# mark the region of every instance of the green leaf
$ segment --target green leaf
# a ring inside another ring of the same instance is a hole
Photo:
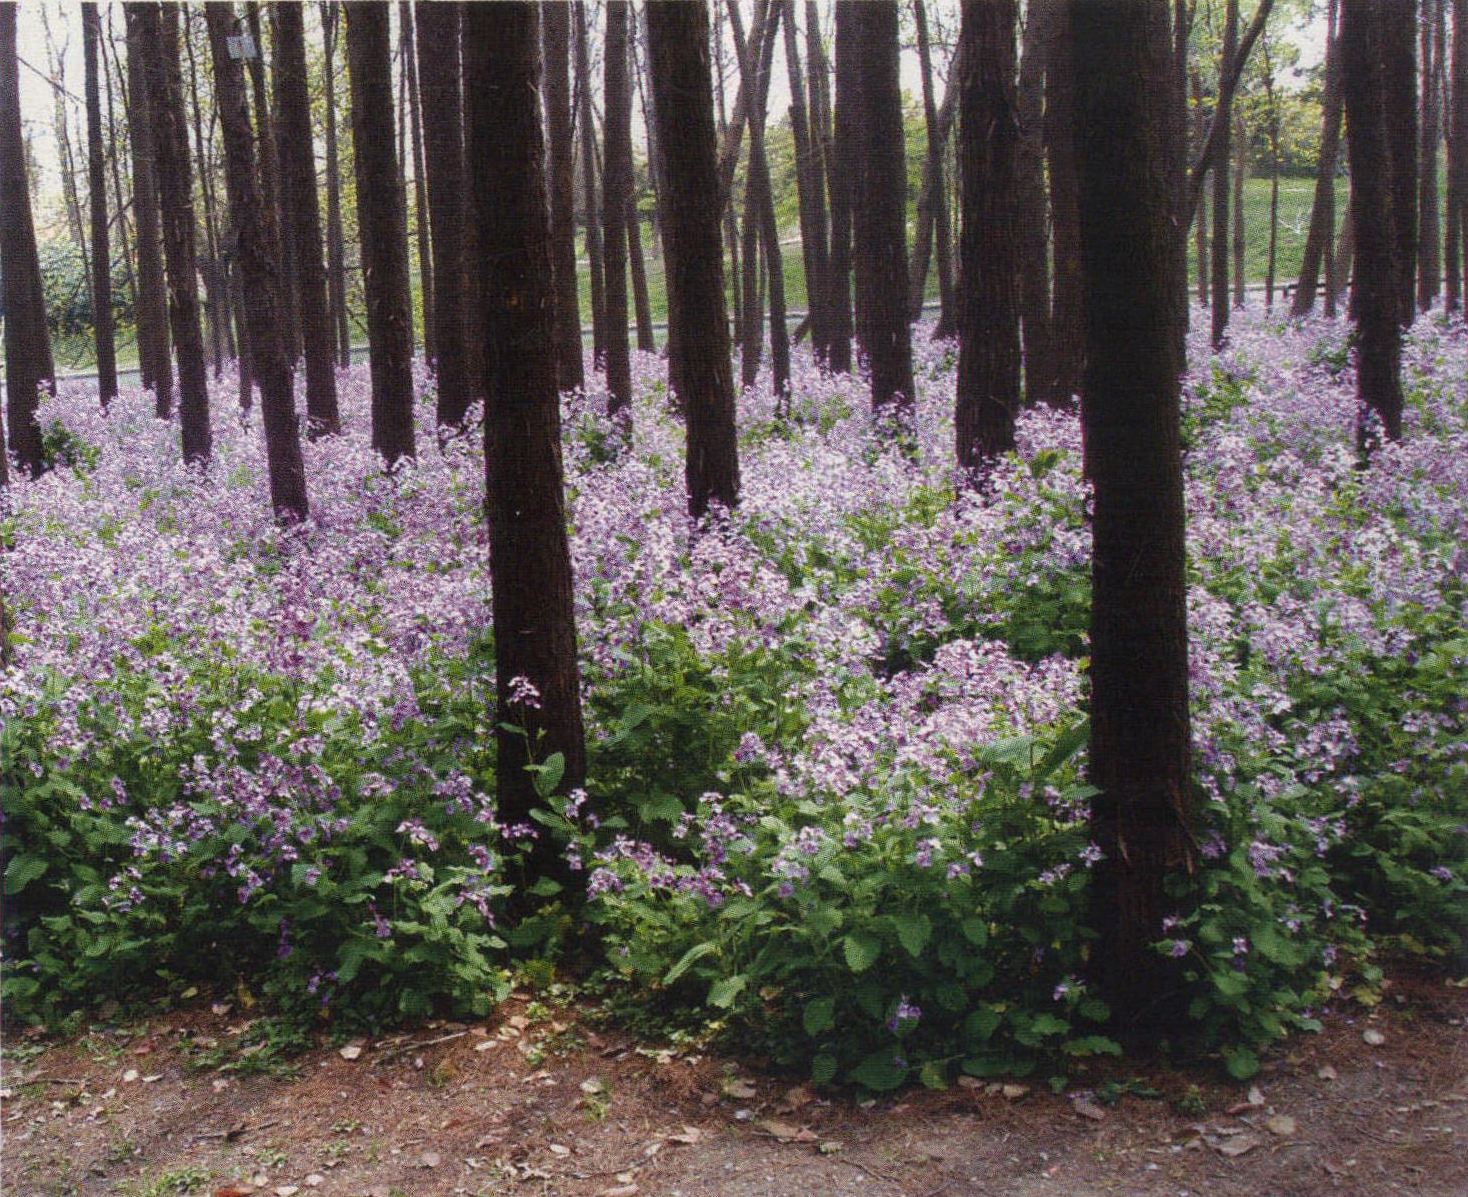
[[[741,974],[719,980],[711,987],[707,1001],[710,1005],[723,1009],[730,1008],[739,994],[747,986],[747,977]]]
[[[1058,768],[1072,758],[1087,741],[1089,734],[1089,720],[1084,717],[1061,733],[1039,764],[1031,780],[1037,784],[1045,780]]]
[[[906,1064],[899,1063],[899,1058],[893,1049],[887,1048],[873,1053],[867,1057],[850,1072],[849,1078],[868,1089],[879,1092],[894,1089],[906,1079],[909,1070]]]
[[[691,966],[700,959],[717,951],[715,943],[705,941],[690,948],[666,974],[663,978],[663,984],[669,985],[675,982],[686,973]]]
[[[919,1073],[919,1080],[926,1088],[939,1090],[948,1088],[946,1066],[936,1061],[929,1061],[922,1066]]]
[[[44,858],[33,855],[20,855],[11,859],[5,871],[4,892],[8,895],[16,894],[45,873],[49,866]]]
[[[1001,1021],[1001,1014],[992,1007],[980,1007],[969,1014],[964,1022],[963,1031],[966,1040],[972,1044],[987,1041],[998,1027]]]
[[[556,751],[538,766],[527,766],[535,771],[535,790],[542,799],[547,798],[554,792],[564,776],[565,768],[565,759],[563,753]]]
[[[879,938],[867,931],[858,931],[847,935],[843,941],[844,956],[849,968],[854,972],[860,973],[870,967],[879,956],[881,944]]]
[[[932,935],[932,923],[926,914],[916,914],[904,913],[893,918],[898,938],[904,948],[915,958],[920,956]]]
[[[829,1054],[820,1054],[813,1059],[811,1070],[811,1081],[818,1086],[829,1084],[835,1077],[838,1066],[836,1058]]]
[[[539,897],[552,897],[563,891],[560,883],[548,877],[542,877],[526,892]]]
[[[971,943],[978,947],[983,947],[987,943],[988,937],[987,923],[984,919],[977,916],[972,916],[963,920],[960,926],[963,934]]]
[[[829,996],[812,1000],[805,1006],[802,1017],[802,1024],[807,1034],[814,1038],[833,1026],[835,1022],[834,1012],[835,1000]]]
[[[1223,1052],[1226,1069],[1231,1076],[1238,1080],[1246,1080],[1256,1075],[1260,1069],[1260,1063],[1254,1052],[1246,1047],[1237,1046],[1233,1047],[1224,1047]]]

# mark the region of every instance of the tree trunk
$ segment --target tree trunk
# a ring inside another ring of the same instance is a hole
[[[831,222],[828,205],[828,165],[831,155],[832,126],[827,62],[821,34],[819,10],[815,0],[807,0],[806,9],[807,32],[807,58],[813,182],[817,213],[821,279],[819,283],[823,326],[819,331],[822,339],[813,343],[817,362],[828,364],[834,316],[830,306],[831,286]]]
[[[1380,26],[1386,74],[1385,116],[1391,175],[1391,209],[1400,321],[1408,327],[1416,317],[1416,274],[1418,235],[1417,193],[1418,189],[1418,118],[1416,40],[1418,0],[1392,0],[1390,19],[1383,19]]]
[[[1043,155],[1044,57],[1054,29],[1046,23],[1054,11],[1041,3],[1026,15],[1016,95],[1016,110],[1020,133],[1016,164],[1019,208],[1017,238],[1019,257],[1024,390],[1026,402],[1033,403],[1050,394],[1050,295],[1047,229],[1049,221]]]
[[[1233,193],[1232,255],[1233,269],[1233,307],[1242,309],[1246,302],[1245,286],[1246,282],[1245,262],[1246,252],[1246,221],[1244,207],[1244,183],[1249,164],[1246,132],[1241,116],[1235,116],[1235,136],[1237,147],[1232,185]]]
[[[1212,162],[1213,240],[1211,256],[1211,343],[1215,351],[1223,349],[1230,314],[1229,289],[1230,174],[1231,162],[1230,142],[1233,125],[1231,95],[1221,88],[1213,120],[1213,128],[1217,131]],[[1238,0],[1226,0],[1225,22],[1220,63],[1227,65],[1236,58],[1238,51]]]
[[[571,570],[562,469],[544,163],[538,92],[537,13],[534,3],[466,4],[464,11],[464,75],[468,112],[468,190],[474,207],[484,335],[485,451],[497,684],[496,816],[502,824],[536,826],[533,813],[544,806],[528,766],[560,753],[564,766],[556,792],[565,793],[584,784],[585,755]],[[567,875],[556,841],[542,829],[530,847],[530,875]],[[538,690],[538,701],[522,701],[522,686]]]
[[[237,376],[237,391],[241,410],[247,412],[251,407],[255,379],[250,341],[248,333],[248,321],[243,288],[237,263],[222,272],[222,280],[229,305],[229,312],[236,330],[237,352],[236,362]]]
[[[626,219],[628,246],[628,257],[637,335],[637,347],[640,352],[655,353],[656,348],[640,228],[640,213],[635,185],[630,193]],[[629,21],[635,20],[635,13],[629,16]]]
[[[341,431],[333,357],[333,337],[322,248],[305,49],[303,10],[300,0],[282,0],[271,7],[275,48],[274,68],[279,126],[283,209],[289,220],[283,232],[293,251],[304,353],[308,431],[313,438]]]
[[[1020,132],[1015,79],[1016,0],[967,0],[963,7],[961,38],[968,48],[961,73],[949,84],[959,88],[959,158],[961,207],[960,268],[965,282],[959,317],[959,352],[955,416],[957,461],[971,475],[986,473],[1001,455],[1015,448],[1015,421],[1021,395],[1019,177]]]
[[[1441,276],[1440,246],[1441,238],[1438,199],[1438,152],[1441,139],[1441,124],[1439,106],[1442,65],[1435,53],[1434,35],[1442,26],[1445,0],[1426,0],[1421,17],[1421,55],[1423,84],[1419,192],[1418,205],[1420,226],[1419,235],[1417,305],[1422,312],[1429,310],[1440,292]]]
[[[918,203],[915,242],[909,269],[909,282],[913,320],[920,319],[926,296],[926,279],[935,226],[946,227],[947,207],[943,184],[943,168],[949,130],[952,124],[955,92],[950,81],[941,115],[935,99],[926,12],[923,0],[913,0],[913,5],[923,100],[927,152]],[[940,300],[943,313],[953,314],[951,264],[940,261]],[[951,79],[957,79],[966,66],[955,59]]]
[[[239,60],[230,56],[229,42],[236,28],[232,3],[212,2],[205,9],[214,69],[216,105],[225,147],[227,185],[233,229],[234,258],[241,272],[257,380],[259,385],[272,507],[277,520],[285,524],[304,520],[308,514],[306,483],[295,409],[292,366],[285,354],[281,293],[284,283],[277,253],[284,238],[272,228],[276,212],[265,202],[258,180],[244,79]],[[277,41],[277,71],[280,48]]]
[[[156,173],[159,184],[171,330],[178,361],[179,403],[183,460],[187,463],[207,465],[213,452],[206,370],[196,278],[195,229],[179,48],[178,7],[139,5],[141,29],[148,49],[150,98]]]
[[[829,295],[827,305],[830,328],[829,367],[836,372],[851,372],[853,362],[852,253],[852,172],[855,166],[857,126],[855,116],[858,50],[855,41],[855,26],[838,0],[836,11],[834,128],[827,161],[828,181],[831,209],[831,242],[828,267]]]
[[[905,435],[915,403],[908,295],[895,281],[906,277],[905,222],[906,178],[898,51],[898,13],[895,0],[837,0],[838,21],[852,25],[855,68],[847,82],[855,84],[852,125],[863,132],[852,148],[852,230],[854,245],[855,304],[858,338],[870,363],[873,413],[895,415],[900,433]]]
[[[41,7],[39,11],[42,22],[51,77],[53,101],[53,131],[56,142],[59,172],[66,216],[72,240],[78,251],[82,267],[84,285],[89,296],[93,289],[92,269],[85,223],[82,217],[77,178],[80,174],[72,144],[67,99],[71,94],[67,87],[65,70],[67,58],[64,45],[58,48],[53,34],[47,8]]]
[[[85,87],[88,135],[89,198],[92,245],[92,309],[100,403],[105,411],[117,392],[117,380],[111,278],[111,253],[106,194],[107,184],[102,130],[100,82],[98,60],[102,29],[96,2],[83,2],[82,9],[84,40]]]
[[[1335,243],[1335,248],[1326,264],[1326,281],[1324,301],[1324,316],[1334,319],[1339,299],[1351,282],[1355,246],[1354,225],[1349,205],[1342,221],[1339,236]]]
[[[121,174],[122,147],[114,100],[114,91],[121,92],[123,109],[127,111],[127,96],[112,23],[112,11],[109,7],[105,34],[100,43],[102,54],[102,77],[105,90],[107,114],[106,122],[108,138],[107,157],[112,186],[113,204],[116,213],[126,292],[132,297],[135,313],[138,299],[136,264],[128,201],[123,188]],[[110,65],[108,57],[109,46],[111,54]]]
[[[1463,276],[1460,272],[1460,254],[1463,261],[1468,262],[1464,237],[1468,208],[1468,0],[1451,0],[1453,12],[1453,35],[1449,73],[1448,145],[1445,208],[1445,304],[1448,312],[1455,312],[1461,309]]]
[[[1398,0],[1341,0],[1341,53],[1356,260],[1352,292],[1352,311],[1358,329],[1357,388],[1361,411],[1358,421],[1358,448],[1366,455],[1383,434],[1390,440],[1401,439],[1403,399],[1400,377],[1401,339],[1401,266],[1397,258],[1400,226],[1392,213],[1400,179],[1393,171],[1393,140],[1387,120],[1396,116],[1389,83],[1391,26],[1400,16]]]
[[[327,263],[328,295],[335,331],[335,345],[338,365],[345,370],[350,364],[350,339],[345,272],[345,256],[341,209],[340,178],[336,114],[336,76],[334,58],[340,24],[340,8],[336,0],[324,0],[320,7],[324,34],[324,68],[323,89],[325,93],[326,122],[325,128],[327,212]]]
[[[784,0],[783,15],[785,57],[791,98],[790,119],[794,149],[803,266],[806,286],[807,307],[813,346],[825,346],[827,339],[823,283],[826,263],[826,216],[824,202],[824,184],[816,165],[817,161],[800,58],[794,0]]]
[[[206,319],[207,339],[216,379],[222,375],[224,335],[229,326],[227,291],[223,278],[226,269],[216,217],[217,208],[214,197],[212,156],[207,152],[203,128],[204,120],[198,80],[199,76],[192,11],[186,13],[181,40],[188,66],[189,107],[194,139],[195,159],[198,165],[204,238],[200,271],[204,288],[204,315]],[[249,397],[247,392],[241,395],[241,407],[249,408]],[[207,53],[207,30],[204,40]]]
[[[1297,286],[1291,306],[1291,316],[1303,316],[1313,310],[1323,259],[1330,252],[1335,236],[1335,182],[1342,114],[1339,40],[1336,32],[1337,16],[1337,0],[1330,0],[1324,90],[1322,102],[1322,127],[1311,217]]]
[[[438,354],[436,285],[430,242],[430,215],[426,189],[420,91],[421,84],[417,56],[415,51],[414,6],[407,0],[399,0],[399,9],[404,78],[408,101],[409,127],[414,175],[415,232],[419,257],[423,320],[425,361],[436,363]]]
[[[1101,791],[1092,800],[1092,832],[1104,854],[1094,881],[1095,924],[1101,934],[1093,965],[1116,1020],[1132,1030],[1153,1030],[1176,1018],[1181,978],[1178,963],[1154,947],[1164,934],[1163,917],[1175,908],[1168,881],[1189,876],[1196,867],[1192,822],[1183,485],[1176,350],[1176,266],[1186,241],[1176,230],[1176,198],[1156,181],[1168,176],[1172,56],[1166,0],[1071,0],[1069,33],[1074,56],[1086,345],[1082,414],[1087,473],[1094,487],[1091,632],[1090,780]]]
[[[129,133],[132,155],[133,206],[137,228],[138,290],[135,319],[142,386],[154,390],[156,416],[168,420],[172,413],[173,377],[160,227],[159,198],[154,162],[154,136],[146,50],[139,25],[137,6],[129,3],[125,9],[129,90]]]
[[[685,464],[689,513],[697,520],[715,503],[731,508],[739,500],[739,476],[734,393],[723,285],[717,140],[714,121],[707,8],[703,4],[674,0],[655,0],[647,6],[650,81],[665,159],[668,185],[662,209],[670,320],[677,319],[678,336],[669,342],[678,359],[670,362],[670,372],[678,379],[687,437]]]
[[[626,428],[630,426],[632,398],[628,317],[627,262],[628,248],[627,219],[633,188],[630,130],[631,107],[627,73],[630,0],[607,0],[604,53],[604,155],[602,227],[603,231],[607,413]]]
[[[21,468],[38,477],[43,467],[41,433],[36,414],[40,387],[54,380],[27,176],[19,93],[19,65],[16,40],[17,5],[0,3],[0,282],[3,286],[5,370],[10,446]]]
[[[575,197],[574,142],[569,67],[571,16],[570,5],[557,3],[542,8],[542,30],[546,84],[545,100],[550,161],[548,186],[551,212],[551,254],[554,279],[556,343],[558,384],[560,391],[578,390],[585,386],[575,249]],[[440,324],[443,320],[443,284],[440,272]],[[426,4],[420,12],[420,24],[430,6]],[[442,224],[435,217],[435,235]]]
[[[372,443],[391,469],[402,456],[415,456],[413,350],[407,249],[401,177],[394,136],[389,7],[369,0],[346,3],[347,44],[352,94],[352,124],[359,228],[367,314],[372,400]]]
[[[1032,11],[1043,5],[1051,10],[1049,17],[1058,31],[1047,59],[1045,87],[1046,105],[1045,134],[1050,180],[1053,268],[1051,321],[1054,371],[1048,401],[1054,407],[1069,407],[1080,392],[1084,362],[1085,328],[1080,269],[1078,175],[1074,137],[1076,118],[1073,70],[1065,37],[1058,32],[1064,28],[1064,0],[1032,0]]]
[[[583,179],[583,199],[593,335],[593,363],[604,370],[606,348],[605,267],[596,179],[595,132],[591,97],[592,77],[589,61],[589,36],[585,5],[579,2],[574,5],[576,11],[575,50],[580,127],[579,132]]]
[[[1206,308],[1209,303],[1209,291],[1210,269],[1208,253],[1209,249],[1207,206],[1201,204],[1196,207],[1193,218],[1196,260],[1196,283],[1198,303]],[[1192,73],[1192,95],[1195,113],[1195,137],[1200,145],[1205,134],[1207,123],[1203,110],[1203,99],[1200,76],[1196,68]]]
[[[1278,100],[1274,85],[1271,66],[1266,77],[1266,94],[1268,109],[1270,153],[1270,197],[1269,232],[1266,265],[1266,309],[1273,310],[1277,259],[1279,192],[1279,154],[1280,126]]]

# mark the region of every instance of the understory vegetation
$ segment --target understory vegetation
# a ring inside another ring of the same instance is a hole
[[[861,379],[823,374],[798,353],[790,420],[778,419],[767,379],[740,400],[743,505],[696,531],[684,516],[681,427],[667,405],[663,362],[638,354],[633,444],[613,453],[600,392],[565,398],[565,448],[591,779],[538,826],[502,826],[494,811],[493,691],[482,459],[472,436],[385,475],[366,438],[367,367],[341,373],[345,435],[306,444],[314,516],[290,531],[271,522],[257,413],[219,420],[211,472],[185,470],[147,395],[126,390],[104,418],[87,392],[66,387],[40,413],[54,470],[14,484],[0,529],[19,663],[0,678],[8,1012],[55,1026],[90,1001],[242,988],[277,1015],[340,1031],[448,1011],[483,1013],[507,993],[515,970],[593,969],[670,1017],[689,1008],[780,1062],[872,1089],[1029,1072],[1042,1063],[1121,1050],[1085,980],[1094,943],[1084,723],[1090,542],[1077,415],[1038,407],[1020,416],[1018,449],[977,492],[952,470],[953,351],[921,337],[915,454],[874,432]],[[1203,860],[1156,947],[1186,965],[1189,1051],[1215,1051],[1236,1077],[1258,1069],[1258,1050],[1350,994],[1371,1001],[1383,950],[1468,961],[1468,336],[1420,319],[1407,349],[1408,434],[1358,468],[1353,371],[1339,324],[1291,324],[1241,316],[1225,355],[1195,349],[1185,385],[1193,732],[1206,817],[1193,830]],[[521,856],[534,836],[556,836],[576,881],[521,888]],[[420,376],[420,444],[434,445],[431,380]],[[561,778],[554,756],[535,765],[546,796]],[[216,413],[237,412],[231,381],[215,386]]]

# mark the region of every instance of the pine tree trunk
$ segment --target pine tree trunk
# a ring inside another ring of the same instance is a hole
[[[571,19],[569,4],[548,4],[542,11],[542,30],[546,84],[545,100],[550,163],[548,184],[551,210],[551,252],[554,281],[558,387],[563,391],[580,389],[585,385],[575,248],[575,197],[574,142],[569,68]],[[420,23],[430,5],[420,11]],[[440,282],[440,308],[444,287]],[[435,232],[441,225],[434,219]]]
[[[855,114],[857,73],[855,27],[841,1],[837,0],[835,32],[835,90],[833,134],[827,161],[828,181],[831,209],[831,240],[828,277],[830,286],[827,306],[830,324],[829,366],[834,372],[847,373],[852,370],[854,325],[852,299],[852,173],[855,163],[857,126]]]
[[[813,181],[816,204],[816,223],[820,260],[819,302],[822,312],[822,327],[818,331],[822,339],[813,343],[817,361],[825,365],[829,361],[833,316],[830,305],[831,285],[831,222],[828,204],[828,164],[831,154],[832,125],[827,62],[821,32],[819,11],[815,0],[806,0],[807,35],[807,69]]]
[[[306,483],[295,409],[292,366],[285,354],[281,292],[285,284],[277,255],[284,237],[272,228],[277,213],[265,202],[256,169],[255,152],[244,79],[239,60],[230,56],[229,41],[236,29],[232,4],[210,3],[205,9],[214,69],[216,105],[225,148],[226,176],[233,230],[234,258],[240,268],[260,394],[272,507],[276,519],[284,524],[304,520],[308,514]]]
[[[280,0],[271,6],[275,47],[274,70],[279,127],[283,208],[288,222],[282,234],[294,253],[306,382],[307,428],[313,438],[341,431],[333,356],[333,336],[323,257],[305,48],[302,0]]]
[[[646,273],[646,266],[642,246],[640,213],[635,186],[630,195],[626,218],[626,225],[628,244],[628,259],[637,337],[637,347],[640,352],[655,353],[656,347]],[[629,20],[636,19],[633,13]]]
[[[1327,274],[1324,304],[1324,316],[1334,319],[1340,298],[1351,284],[1355,249],[1355,226],[1351,210],[1348,204],[1334,251],[1327,263]]]
[[[1346,116],[1356,263],[1352,291],[1352,314],[1358,326],[1357,387],[1361,410],[1358,426],[1358,446],[1365,455],[1382,435],[1391,440],[1400,439],[1403,398],[1400,378],[1402,273],[1396,253],[1400,246],[1400,225],[1392,213],[1400,179],[1393,171],[1393,138],[1388,132],[1388,119],[1395,117],[1389,83],[1391,28],[1401,9],[1395,0],[1341,0],[1343,98]]]
[[[27,175],[19,92],[19,64],[17,54],[17,5],[0,3],[0,281],[3,285],[5,372],[10,452],[15,454],[18,465],[36,477],[43,471],[41,433],[36,415],[41,387],[54,379]]]
[[[1266,76],[1266,92],[1268,108],[1270,152],[1270,197],[1269,230],[1266,264],[1266,310],[1273,310],[1277,259],[1279,195],[1279,156],[1280,126],[1278,100],[1274,87],[1272,73]]]
[[[852,24],[855,54],[853,126],[863,132],[852,151],[852,230],[854,245],[855,306],[858,337],[870,364],[873,413],[895,415],[899,431],[905,434],[915,403],[908,294],[893,281],[905,278],[906,177],[898,50],[898,14],[895,0],[838,0],[838,20]]]
[[[325,93],[326,122],[325,128],[327,212],[327,264],[328,296],[335,333],[336,362],[343,370],[350,365],[350,337],[345,270],[345,253],[342,221],[336,111],[336,75],[334,60],[340,26],[340,5],[334,0],[324,0],[320,7],[324,34],[324,68],[323,89]]]
[[[391,469],[402,456],[415,456],[413,349],[407,249],[400,167],[395,146],[391,67],[390,8],[370,0],[357,0],[346,4],[347,45],[352,94],[352,125],[358,214],[367,316],[372,398],[372,443]]]
[[[941,113],[935,99],[926,13],[923,0],[913,0],[923,99],[927,152],[918,203],[915,242],[909,269],[909,282],[913,320],[920,319],[926,296],[926,276],[936,228],[946,228],[947,206],[943,183],[943,168],[949,132],[953,120],[955,92],[950,81]],[[942,313],[951,316],[954,311],[950,270],[951,264],[940,261],[940,297]],[[951,78],[957,78],[967,67],[955,55]]]
[[[1418,0],[1391,0],[1391,18],[1382,20],[1380,29],[1386,73],[1386,124],[1391,176],[1391,209],[1400,321],[1407,327],[1415,320],[1418,234],[1418,117],[1416,39]]]
[[[1465,215],[1468,211],[1468,0],[1451,0],[1453,15],[1453,35],[1449,73],[1448,141],[1446,190],[1444,220],[1446,225],[1445,246],[1445,307],[1450,314],[1462,309],[1463,280],[1459,265],[1468,261],[1468,245],[1464,245]]]
[[[794,150],[802,254],[808,315],[813,346],[824,346],[827,339],[823,284],[826,264],[826,217],[824,203],[824,184],[816,166],[818,159],[815,151],[800,56],[794,0],[783,0],[784,46],[791,100],[790,117]]]
[[[207,153],[203,127],[203,111],[198,82],[199,72],[195,47],[193,13],[186,12],[181,41],[188,67],[189,105],[194,140],[195,160],[198,165],[204,237],[200,270],[204,287],[203,313],[206,319],[208,345],[212,356],[215,379],[222,375],[224,334],[229,326],[227,288],[223,281],[226,268],[216,217],[217,207],[214,194],[212,157]],[[248,392],[241,396],[242,406],[249,407]],[[207,53],[207,31],[204,40]]]
[[[1342,113],[1339,42],[1336,30],[1338,10],[1336,0],[1330,0],[1324,91],[1322,102],[1322,128],[1319,145],[1314,197],[1298,283],[1291,306],[1291,316],[1303,316],[1313,310],[1323,259],[1329,253],[1335,237],[1335,184]]]
[[[136,4],[129,4],[125,8],[129,89],[129,132],[132,162],[133,206],[137,228],[138,290],[135,319],[142,386],[154,390],[156,416],[168,420],[172,413],[173,378],[161,239],[158,190],[154,166],[154,137],[146,53],[141,38]]]
[[[1047,58],[1045,86],[1046,106],[1045,135],[1050,181],[1053,268],[1051,322],[1054,371],[1048,401],[1054,407],[1069,407],[1080,392],[1084,362],[1085,322],[1081,290],[1078,193],[1079,180],[1074,141],[1076,117],[1073,70],[1065,37],[1058,32]],[[1042,5],[1051,9],[1049,18],[1060,32],[1064,30],[1066,0],[1032,0],[1031,12]]]
[[[143,39],[148,48],[150,98],[156,174],[158,180],[172,338],[177,356],[182,452],[185,463],[207,465],[213,452],[206,367],[198,298],[194,215],[191,196],[191,174],[182,88],[177,7],[141,5],[139,10]]]
[[[585,756],[572,582],[561,457],[550,254],[545,232],[548,220],[539,103],[536,5],[509,1],[464,6],[464,87],[468,110],[467,167],[475,221],[484,333],[485,443],[493,626],[496,646],[497,710],[496,816],[503,824],[535,826],[533,813],[544,806],[527,766],[560,753],[564,767],[556,792],[565,793],[584,784]],[[557,842],[542,830],[531,845],[530,874],[568,876]],[[539,692],[538,702],[519,702],[519,687],[527,682]]]
[[[1204,204],[1197,204],[1193,219],[1196,261],[1196,278],[1197,302],[1206,308],[1209,303],[1209,290],[1210,268],[1209,264],[1208,207]],[[1206,135],[1207,124],[1202,105],[1203,98],[1199,74],[1196,68],[1192,73],[1192,94],[1195,116],[1194,136],[1197,146],[1201,146]]]
[[[127,99],[122,73],[122,66],[113,34],[112,11],[109,7],[105,34],[100,43],[102,54],[102,76],[105,92],[107,115],[106,122],[108,137],[107,157],[112,186],[114,211],[118,214],[117,220],[126,293],[132,297],[135,313],[138,299],[136,261],[133,246],[132,220],[129,214],[129,204],[122,185],[121,172],[122,147],[114,101],[114,91],[121,91],[123,107],[127,111]],[[108,54],[110,44],[111,62],[109,67]]]
[[[232,265],[221,273],[229,306],[229,315],[233,322],[237,344],[236,368],[238,401],[242,411],[247,412],[251,409],[255,379],[243,287],[237,263]]]
[[[630,130],[631,107],[627,73],[630,0],[607,0],[604,54],[604,154],[602,230],[603,234],[606,368],[608,396],[606,412],[627,427],[631,418],[631,386],[627,268],[628,252],[627,214],[631,203],[633,187]]]
[[[1053,38],[1052,9],[1042,4],[1032,8],[1026,17],[1016,93],[1016,110],[1020,131],[1017,161],[1019,215],[1017,235],[1020,265],[1020,291],[1025,401],[1034,403],[1052,394],[1049,263],[1047,234],[1049,221],[1043,154],[1044,62],[1049,43]]]
[[[1233,193],[1232,252],[1233,274],[1233,306],[1241,310],[1246,304],[1245,286],[1246,282],[1245,263],[1246,251],[1246,220],[1244,206],[1244,183],[1249,165],[1246,132],[1241,116],[1236,115],[1235,124],[1236,157],[1232,182]]]
[[[662,142],[668,185],[662,209],[670,321],[676,316],[679,336],[670,343],[670,371],[677,380],[685,421],[687,444],[685,463],[689,513],[700,519],[714,502],[730,508],[739,501],[739,476],[734,393],[723,283],[717,138],[714,121],[707,10],[704,5],[675,0],[655,0],[647,6],[650,81]]]
[[[88,143],[89,199],[92,245],[92,310],[100,403],[105,410],[117,393],[117,380],[112,297],[110,231],[108,223],[106,165],[103,146],[99,68],[99,45],[102,34],[97,3],[83,1],[82,10]]]
[[[1153,1032],[1177,1019],[1182,977],[1177,962],[1154,947],[1164,934],[1163,918],[1175,908],[1168,882],[1191,875],[1197,864],[1192,822],[1183,485],[1175,327],[1177,265],[1186,241],[1175,229],[1176,196],[1156,183],[1168,175],[1172,56],[1166,0],[1071,0],[1069,33],[1074,55],[1086,344],[1082,413],[1087,472],[1094,487],[1089,780],[1101,791],[1092,800],[1092,834],[1104,853],[1093,882],[1094,922],[1101,936],[1091,960],[1116,1021],[1126,1028]]]
[[[971,0],[963,6],[961,39],[970,51],[961,58],[962,70],[949,85],[959,87],[959,158],[961,207],[960,267],[965,283],[959,317],[959,350],[955,416],[957,463],[973,475],[982,474],[1015,445],[1015,421],[1021,395],[1019,177],[1020,132],[1015,79],[1016,0]]]
[[[1213,123],[1218,130],[1212,166],[1213,240],[1211,255],[1211,344],[1216,352],[1224,346],[1230,313],[1229,290],[1229,260],[1231,141],[1233,122],[1231,96],[1221,88]],[[1220,62],[1226,64],[1234,60],[1238,51],[1238,0],[1226,0],[1225,21]]]
[[[1441,281],[1440,245],[1441,241],[1438,201],[1438,151],[1441,140],[1441,125],[1439,108],[1441,64],[1434,52],[1434,33],[1441,27],[1444,0],[1426,0],[1421,17],[1421,66],[1423,83],[1419,189],[1418,204],[1420,226],[1419,231],[1417,305],[1420,310],[1428,311],[1439,294]]]
[[[588,262],[593,338],[593,361],[596,367],[605,369],[607,327],[605,284],[605,266],[601,226],[601,208],[598,201],[595,132],[591,97],[592,79],[589,55],[589,36],[585,4],[577,2],[576,6],[575,52],[579,115],[579,132],[583,179],[583,212],[586,228],[585,238]]]
[[[420,89],[421,85],[419,69],[415,48],[414,5],[407,0],[399,0],[399,8],[404,85],[407,92],[409,116],[409,132],[414,173],[415,232],[418,252],[423,318],[425,360],[432,364],[437,362],[437,311],[435,277],[430,242],[430,215],[426,192]]]

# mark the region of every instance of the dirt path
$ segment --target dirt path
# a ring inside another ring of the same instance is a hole
[[[1438,978],[1401,978],[1377,1012],[1333,1016],[1322,1035],[1293,1040],[1250,1086],[1221,1082],[1213,1072],[1180,1073],[1124,1064],[1074,1080],[1069,1093],[978,1084],[858,1105],[849,1094],[823,1100],[796,1083],[729,1062],[636,1043],[622,1033],[590,1030],[574,1010],[511,1002],[486,1025],[429,1024],[403,1036],[306,1054],[295,1078],[230,1074],[188,1063],[240,1041],[250,1020],[219,1004],[50,1045],[24,1037],[7,1043],[3,1097],[3,1192],[14,1197],[169,1197],[184,1193],[289,1197],[440,1197],[501,1194],[697,1197],[1098,1197],[1115,1194],[1178,1197],[1382,1197],[1395,1193],[1461,1197],[1468,1193],[1468,993]]]

